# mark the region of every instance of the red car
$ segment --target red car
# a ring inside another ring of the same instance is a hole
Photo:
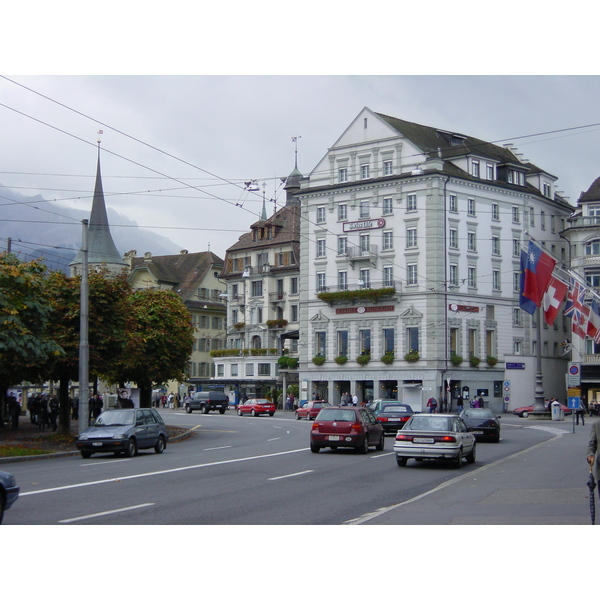
[[[322,408],[331,406],[328,402],[321,400],[317,401],[310,401],[306,403],[303,407],[300,407],[295,411],[296,419],[306,418],[310,421],[316,418]]]
[[[522,418],[527,418],[529,414],[534,410],[535,406],[534,404],[527,406],[518,408],[512,411],[514,412],[512,413]],[[571,409],[563,404],[560,404],[561,411],[566,415],[571,415]],[[548,403],[545,403],[546,410],[549,410]]]
[[[243,416],[245,414],[249,414],[252,416],[259,416],[262,414],[269,414],[269,416],[274,416],[276,409],[276,405],[271,400],[263,398],[255,398],[247,400],[245,403],[238,405],[237,412],[239,416]]]

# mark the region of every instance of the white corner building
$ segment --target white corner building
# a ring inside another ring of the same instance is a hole
[[[485,405],[501,412],[534,402],[537,345],[535,319],[519,308],[519,260],[521,248],[531,236],[561,263],[568,259],[565,240],[559,237],[573,208],[556,190],[556,177],[521,157],[514,148],[496,145],[469,136],[405,121],[363,109],[301,184],[295,196],[300,202],[300,322],[299,345],[301,398],[317,394],[338,405],[342,392],[349,392],[365,402],[378,398],[397,398],[422,411],[431,395],[446,403],[446,410],[455,410],[460,396],[465,404],[476,395],[484,397]],[[542,326],[542,353],[544,395],[564,397],[566,361],[560,345],[570,322],[560,317],[553,327]]]

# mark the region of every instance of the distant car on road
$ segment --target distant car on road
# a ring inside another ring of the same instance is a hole
[[[194,393],[194,395],[184,401],[184,408],[189,415],[194,410],[199,410],[204,414],[208,414],[209,412],[218,410],[220,414],[225,414],[225,412],[229,407],[229,398],[225,393],[217,391],[204,391]]]
[[[406,466],[408,458],[413,458],[418,461],[428,459],[451,462],[456,468],[460,468],[464,457],[470,463],[474,463],[476,458],[476,441],[473,433],[469,432],[463,420],[458,415],[434,414],[414,414],[396,435],[394,449],[398,466]]]
[[[262,414],[274,415],[276,411],[276,405],[271,400],[263,398],[255,398],[247,400],[245,403],[238,405],[237,410],[238,415],[242,416],[245,414],[249,414],[252,416],[258,416]]]
[[[334,407],[328,406],[320,411],[313,424],[310,435],[310,448],[313,453],[318,453],[321,448],[328,447],[334,449],[341,447],[352,447],[366,455],[370,446],[375,446],[377,451],[384,450],[385,437],[382,425],[378,423],[372,412],[364,407]]]
[[[124,409],[108,410],[104,412],[87,428],[80,434],[75,443],[83,458],[89,458],[92,454],[112,452],[116,455],[125,454],[130,457],[136,456],[139,449],[153,448],[157,454],[163,453],[169,438],[166,426],[159,412],[153,408],[135,408],[133,409]]]
[[[402,404],[399,400],[383,399],[377,399],[367,405],[367,409],[368,407],[376,416],[380,412],[383,407],[389,405],[398,405]]]
[[[490,409],[482,408],[468,408],[461,411],[460,416],[467,426],[467,429],[472,432],[477,440],[490,440],[497,443],[500,441],[500,416],[496,416],[494,412]]]
[[[0,525],[2,522],[5,510],[7,510],[12,506],[19,496],[20,489],[16,482],[15,477],[11,474],[4,471],[0,471]]]
[[[535,409],[535,403],[527,406],[521,407],[513,410],[513,414],[518,416],[522,418],[527,418],[531,412]],[[571,415],[572,411],[570,408],[563,404],[559,403],[560,404],[560,408],[564,415]],[[549,402],[545,402],[545,409],[550,410],[548,406]]]
[[[384,403],[376,415],[377,421],[381,423],[385,433],[391,434],[391,433],[395,434],[398,430],[402,429],[404,425],[414,413],[412,409],[409,405],[396,402],[391,402],[387,403]]]
[[[309,421],[315,418],[319,413],[322,408],[331,406],[328,402],[321,400],[317,400],[313,401],[309,401],[303,406],[296,409],[295,413],[296,419],[307,418]]]

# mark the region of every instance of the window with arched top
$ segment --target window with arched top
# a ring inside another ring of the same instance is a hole
[[[251,345],[252,343],[252,348],[256,349],[260,349],[261,347],[261,337],[257,335],[256,335],[252,337]]]
[[[587,256],[596,255],[600,255],[600,240],[596,239],[586,243],[585,248],[585,255]]]

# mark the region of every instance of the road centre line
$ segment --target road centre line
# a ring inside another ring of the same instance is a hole
[[[87,462],[83,464],[80,464],[79,467],[86,467],[102,465],[113,464],[121,464],[123,463],[132,460],[129,458],[119,458],[121,459],[113,460],[97,461]]]
[[[282,438],[278,437],[275,437],[277,438],[272,438],[267,440],[267,442],[280,440]]]
[[[351,519],[343,523],[346,525],[360,525],[393,510],[422,499],[462,480],[472,478],[479,473],[490,468],[495,467],[507,461],[529,452],[541,446],[552,442],[561,437],[559,434],[554,436],[539,443],[491,463],[485,465],[449,480],[426,492],[400,503],[378,509],[355,519]]]
[[[314,470],[306,470],[308,471],[304,471],[285,475],[274,477],[268,479],[269,481],[273,481],[286,478],[293,477],[305,474],[314,472]]]
[[[233,447],[231,446],[223,446],[219,447],[207,448],[203,449],[203,451],[210,451],[214,450],[227,449]]]
[[[189,470],[236,463],[275,457],[301,452],[307,452],[309,448],[303,448],[267,454],[226,460],[169,469],[113,478],[56,487],[20,493],[20,497],[35,495],[39,494],[66,490],[108,483],[122,482],[122,481],[141,478],[174,473]]]
[[[154,506],[154,503],[147,503],[138,505],[97,513],[58,521],[60,523],[69,523],[79,521],[112,514],[133,510],[150,506]]]
[[[383,453],[370,456],[371,459],[375,459],[392,455],[396,454],[393,452],[386,452],[388,453]]]

